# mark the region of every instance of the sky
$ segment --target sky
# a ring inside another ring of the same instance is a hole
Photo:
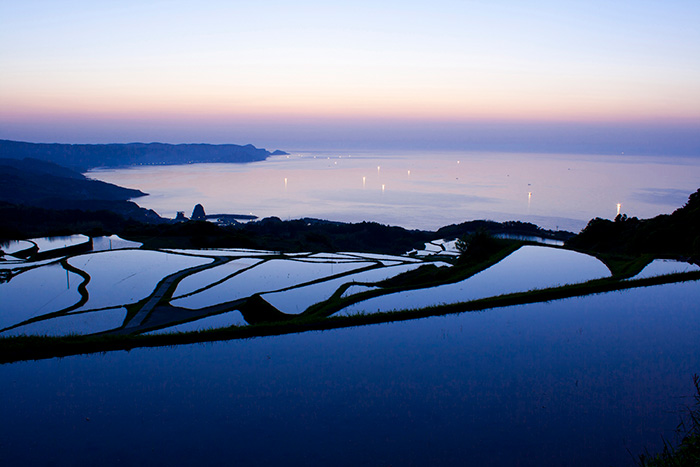
[[[234,143],[295,150],[345,148],[483,149],[700,155],[700,3],[696,0],[638,1],[406,1],[164,1],[0,0],[0,138],[38,142],[93,143],[144,141]]]

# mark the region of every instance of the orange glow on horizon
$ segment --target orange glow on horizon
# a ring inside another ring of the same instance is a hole
[[[321,83],[315,88],[308,83],[294,83],[276,86],[245,84],[237,88],[231,85],[186,86],[181,83],[162,83],[148,82],[139,86],[109,87],[62,83],[38,93],[30,86],[0,96],[0,116],[20,119],[47,116],[91,116],[107,119],[157,119],[165,122],[187,118],[211,119],[236,117],[263,120],[271,118],[332,119],[375,119],[441,121],[490,120],[499,121],[637,122],[647,120],[700,121],[700,103],[696,97],[682,95],[682,91],[668,90],[641,100],[637,92],[627,91],[621,86],[570,89],[559,85],[546,92],[548,82],[527,81],[502,87],[481,81],[461,86],[447,82],[445,88],[429,87],[420,82],[394,89],[387,83],[380,83],[375,86],[363,83],[353,87],[350,82],[331,85]]]
[[[700,124],[700,112],[695,109],[676,109],[672,112],[661,109],[597,108],[582,109],[533,107],[500,109],[496,104],[490,107],[439,108],[415,104],[405,104],[398,108],[349,107],[342,104],[313,107],[309,105],[304,107],[265,105],[218,105],[207,106],[201,103],[164,101],[147,103],[113,102],[86,102],[81,105],[71,102],[18,103],[5,101],[0,103],[0,118],[16,121],[47,120],[59,118],[115,120],[155,120],[165,123],[192,120],[215,121],[219,120],[276,121],[291,119],[304,121],[331,120],[340,122],[369,120],[384,121],[463,122],[475,121],[488,122],[550,122],[573,123],[629,123],[662,122],[668,124]]]

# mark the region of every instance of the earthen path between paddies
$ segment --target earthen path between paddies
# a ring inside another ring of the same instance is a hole
[[[213,262],[179,271],[163,279],[158,285],[147,301],[135,315],[121,328],[106,334],[127,334],[138,333],[148,328],[154,327],[156,323],[150,321],[164,321],[157,324],[179,321],[178,317],[182,316],[182,319],[198,317],[229,310],[242,302],[242,299],[196,310],[191,310],[162,303],[165,299],[169,301],[173,291],[172,286],[187,276],[228,262],[230,258],[215,257]],[[165,311],[167,309],[169,316],[167,320],[150,319],[161,315],[156,311]]]

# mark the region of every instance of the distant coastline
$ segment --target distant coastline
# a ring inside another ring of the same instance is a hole
[[[156,143],[98,144],[35,143],[6,140],[0,140],[0,158],[19,159],[30,158],[50,162],[82,172],[99,167],[121,167],[135,165],[171,165],[195,163],[243,163],[261,161],[272,155],[286,155],[286,152],[279,150],[271,151],[249,144],[245,145],[227,144],[178,144]]]

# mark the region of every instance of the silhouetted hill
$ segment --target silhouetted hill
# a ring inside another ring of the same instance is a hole
[[[639,219],[635,217],[630,218],[625,215],[618,215],[614,221],[598,218],[591,220],[586,227],[578,235],[567,242],[567,246],[605,253],[635,255],[646,253],[657,255],[676,256],[692,256],[700,259],[700,189],[694,193],[690,195],[687,203],[669,215],[660,215],[650,219]]]
[[[140,225],[145,225],[140,222],[153,222],[150,216],[155,214],[139,207],[134,203],[123,201],[107,202],[103,204],[114,204],[117,209],[124,211],[131,209],[131,216],[126,216],[118,213],[111,209],[102,208],[84,209],[57,209],[48,209],[37,207],[11,204],[0,201],[0,240],[53,236],[70,235],[79,232],[87,235],[96,236],[120,232],[124,227],[136,222]]]
[[[79,173],[52,163],[33,159],[16,160],[12,159],[0,159],[0,200],[21,210],[31,207],[59,210],[100,211],[112,211],[126,218],[147,222],[157,222],[161,220],[155,212],[144,209],[127,200],[146,195],[142,192],[95,180],[91,180]]]
[[[422,249],[424,243],[441,238],[455,238],[479,231],[522,235],[524,226],[517,222],[500,223],[489,221],[475,221],[447,227],[436,231],[410,230],[395,226],[382,225],[374,222],[347,223],[308,218],[283,221],[275,216],[257,221],[228,226],[219,226],[205,221],[194,221],[145,226],[133,224],[120,233],[123,237],[146,243],[147,247],[162,248],[198,248],[235,247],[279,251],[313,251],[317,252],[350,251],[402,254],[414,248]],[[532,230],[540,234],[548,232],[533,226]]]
[[[437,231],[437,238],[456,238],[465,234],[465,232],[474,232],[485,231],[492,235],[504,234],[513,236],[534,237],[540,237],[555,240],[566,241],[575,235],[567,231],[555,231],[544,229],[532,223],[517,221],[507,221],[502,223],[488,220],[474,220],[458,224],[454,224],[442,227]]]
[[[80,201],[94,200],[111,201],[122,201],[146,195],[138,190],[125,188],[100,181],[89,179],[79,173],[52,163],[30,159],[17,160],[9,159],[0,159],[0,200],[11,203],[44,206],[48,202],[62,199]]]
[[[51,144],[20,142],[0,139],[0,158],[24,159],[29,158],[53,162],[60,165],[73,168],[82,172],[95,167],[111,167],[146,164],[226,163],[241,163],[265,160],[271,153],[265,149],[261,149],[249,144],[243,146],[232,144],[217,145],[205,144],[179,144],[175,145],[159,143],[99,144]],[[281,151],[275,151],[274,155],[287,154]]]
[[[62,166],[50,162],[29,158],[22,159],[0,158],[0,163],[4,168],[9,167],[26,172],[38,174],[42,174],[74,179],[85,179],[85,176],[80,173]]]

